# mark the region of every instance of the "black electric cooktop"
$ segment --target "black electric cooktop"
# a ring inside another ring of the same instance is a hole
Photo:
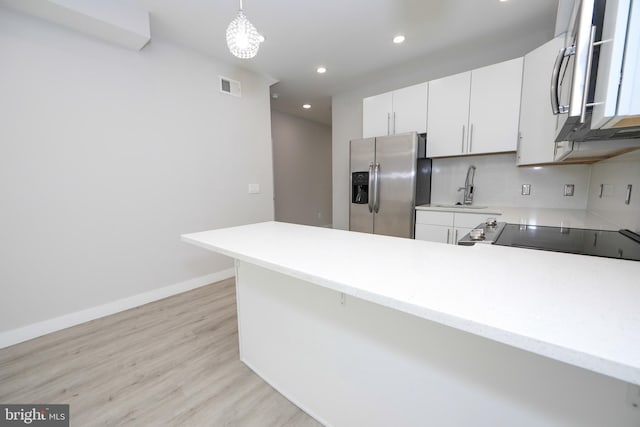
[[[498,245],[561,252],[640,261],[640,235],[627,230],[611,231],[526,225],[506,224],[493,244]]]

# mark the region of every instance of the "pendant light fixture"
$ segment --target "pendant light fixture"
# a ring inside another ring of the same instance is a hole
[[[237,16],[228,26],[226,32],[226,38],[228,47],[231,53],[235,56],[242,59],[247,59],[255,57],[259,49],[261,42],[265,40],[258,32],[252,23],[244,16],[242,0],[240,0],[240,7]]]

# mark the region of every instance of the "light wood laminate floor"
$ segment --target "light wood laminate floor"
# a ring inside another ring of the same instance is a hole
[[[235,285],[231,279],[41,337],[33,340],[0,350],[0,403],[70,403],[71,426],[315,426],[320,425],[258,377],[239,360],[236,310]]]

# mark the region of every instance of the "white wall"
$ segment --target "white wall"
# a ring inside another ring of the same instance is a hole
[[[438,159],[433,159],[432,192],[432,203],[449,203],[462,202],[463,192],[457,189],[463,187],[469,164],[476,166],[474,194],[474,204],[479,205],[519,207],[539,207],[573,209],[586,209],[590,170],[590,165],[568,165],[521,168],[516,166],[515,153],[508,154]],[[564,184],[574,184],[574,196],[564,196]],[[531,184],[531,193],[528,197],[521,194],[522,184]]]
[[[155,41],[137,53],[0,7],[0,118],[0,289],[0,332],[97,306],[233,267],[231,260],[180,242],[180,234],[233,225],[273,219],[273,188],[268,84],[262,77],[228,66],[196,53]],[[218,74],[242,81],[242,100],[218,93]],[[247,195],[247,183],[260,183],[262,194]]]
[[[521,56],[553,38],[553,28],[542,30],[538,33],[507,40],[494,38],[478,41],[475,46],[460,46],[434,54],[425,59],[372,73],[358,79],[358,87],[351,87],[332,97],[333,215],[334,228],[348,229],[349,140],[362,137],[362,98],[468,70]]]
[[[275,219],[278,221],[320,226],[330,226],[332,213],[331,202],[332,193],[331,188],[331,127],[285,113],[272,110],[273,163],[274,167]]]
[[[597,163],[592,166],[588,198],[588,209],[597,214],[620,226],[640,233],[640,149],[633,152]],[[627,187],[630,183],[632,187],[631,202],[628,206],[624,201]],[[604,185],[602,198],[600,196],[600,184]]]

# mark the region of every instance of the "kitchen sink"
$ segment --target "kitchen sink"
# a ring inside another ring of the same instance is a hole
[[[489,207],[487,206],[473,205],[469,205],[449,204],[434,204],[433,207],[451,208],[460,209],[485,209]]]

